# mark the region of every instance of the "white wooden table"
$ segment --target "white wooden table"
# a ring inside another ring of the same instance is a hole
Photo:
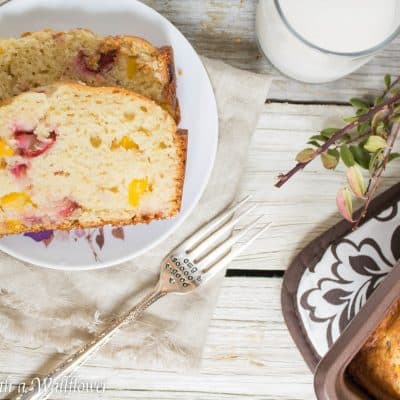
[[[335,192],[344,179],[340,172],[323,173],[318,161],[281,190],[273,189],[274,177],[291,166],[296,153],[311,134],[332,123],[339,116],[349,114],[348,99],[357,95],[376,94],[382,87],[382,78],[385,73],[398,74],[400,63],[400,40],[396,41],[367,65],[345,79],[326,85],[306,85],[283,78],[259,55],[254,35],[255,0],[144,0],[151,6],[171,20],[186,36],[201,54],[222,59],[244,69],[271,74],[276,77],[255,133],[241,190],[245,193],[251,193],[260,205],[260,210],[276,223],[267,236],[251,247],[246,255],[232,263],[211,324],[201,373],[187,376],[138,370],[111,368],[92,361],[81,370],[80,376],[87,378],[107,379],[107,391],[104,395],[90,394],[74,395],[80,399],[170,399],[211,400],[215,399],[294,400],[314,399],[311,375],[288,334],[280,311],[280,290],[283,274],[291,259],[304,245],[339,219],[335,209]],[[19,348],[3,351],[0,358],[0,380],[9,376],[26,378],[26,370],[41,372],[38,368],[38,358],[46,358],[51,355],[35,353],[32,349]],[[393,168],[388,171],[384,184],[388,186],[398,181],[400,176]]]

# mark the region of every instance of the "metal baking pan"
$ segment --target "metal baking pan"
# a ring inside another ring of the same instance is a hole
[[[322,360],[319,363],[315,372],[314,383],[315,390],[318,400],[395,400],[384,395],[378,399],[371,397],[365,390],[354,383],[347,371],[347,367],[366,341],[374,332],[385,317],[394,303],[400,298],[400,263],[395,265],[390,273],[370,297],[364,306],[344,331]]]

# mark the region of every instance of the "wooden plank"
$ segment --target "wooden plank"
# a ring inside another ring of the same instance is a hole
[[[273,187],[277,174],[286,171],[293,166],[296,153],[304,147],[308,138],[324,127],[340,125],[340,116],[350,115],[351,107],[337,106],[279,104],[266,104],[258,125],[250,150],[241,190],[243,194],[252,194],[259,207],[254,214],[264,214],[266,221],[273,221],[274,225],[266,235],[258,240],[240,257],[231,264],[230,268],[241,269],[260,269],[281,270],[286,269],[295,254],[314,238],[340,220],[336,210],[335,199],[337,190],[346,183],[342,168],[335,172],[330,172],[323,169],[319,160],[315,161],[304,171],[296,176],[279,190]],[[385,173],[382,188],[386,188],[400,181],[400,170],[395,163]]]
[[[282,400],[313,399],[312,376],[295,348],[284,324],[279,302],[281,279],[247,278],[227,278],[224,283],[219,302],[211,324],[200,373],[191,372],[178,374],[149,370],[141,370],[130,368],[119,368],[117,361],[110,361],[107,365],[95,358],[86,366],[81,369],[78,376],[86,380],[105,380],[107,391],[103,394],[73,394],[74,398],[81,399],[95,398],[130,399],[237,399]],[[47,369],[43,366],[50,357],[54,363],[56,358],[40,349],[31,349],[20,347],[16,349],[4,349],[0,356],[0,383],[8,377],[10,381],[23,381],[35,372],[44,373]],[[64,395],[60,394],[51,398],[62,399]]]
[[[304,84],[290,80],[280,75],[260,53],[256,42],[254,25],[257,0],[234,0],[230,1],[222,0],[144,0],[144,2],[161,13],[177,26],[194,46],[199,53],[207,56],[224,60],[238,67],[258,72],[272,74],[276,79],[269,94],[270,99],[288,99],[292,101],[333,102],[347,102],[352,97],[381,92],[383,86],[382,80],[385,73],[398,74],[398,67],[400,63],[400,38],[397,39],[365,66],[348,77],[332,83],[321,85]]]

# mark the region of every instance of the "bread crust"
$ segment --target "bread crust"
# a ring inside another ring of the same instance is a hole
[[[349,365],[348,371],[353,379],[370,394],[376,398],[382,400],[389,400],[400,399],[400,392],[396,391],[395,384],[398,379],[397,371],[392,367],[397,361],[393,358],[397,356],[391,352],[400,346],[400,332],[396,334],[399,328],[400,316],[400,299],[391,308],[379,326],[363,346],[359,352]]]
[[[0,233],[0,237],[2,237],[15,234],[37,232],[48,230],[67,230],[93,228],[101,227],[105,225],[122,226],[143,223],[147,224],[154,220],[166,219],[174,216],[180,211],[182,202],[183,190],[185,175],[188,136],[188,131],[183,129],[176,129],[174,136],[174,140],[177,150],[177,156],[179,160],[177,177],[176,194],[169,212],[160,212],[151,214],[135,215],[131,218],[118,220],[104,220],[99,223],[87,224],[82,224],[77,221],[69,221],[58,224],[44,225],[36,225],[33,227],[17,226],[6,233]],[[120,87],[96,87],[84,85],[73,81],[61,81],[47,87],[51,89],[67,85],[72,88],[81,89],[83,86],[87,90],[104,94],[104,92],[117,93],[135,99],[139,99],[158,106],[156,102],[142,95]],[[13,102],[14,98],[10,98],[0,101],[0,107]]]
[[[174,58],[173,50],[171,46],[164,46],[159,49],[160,53],[160,58],[163,62],[166,67],[162,68],[168,83],[164,85],[163,95],[166,104],[169,105],[169,111],[174,117],[177,124],[180,120],[180,109],[179,104],[176,93],[177,84],[176,83],[176,74]]]

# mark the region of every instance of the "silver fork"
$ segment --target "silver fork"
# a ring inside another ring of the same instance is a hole
[[[229,262],[237,256],[268,229],[271,224],[269,223],[260,229],[243,244],[235,249],[233,245],[246,235],[257,223],[261,216],[241,230],[231,235],[226,239],[238,222],[248,215],[256,207],[255,205],[245,208],[239,215],[235,216],[236,211],[242,208],[250,200],[249,196],[220,214],[183,242],[168,255],[162,263],[159,280],[155,288],[130,310],[115,320],[94,339],[61,364],[44,378],[35,380],[23,393],[17,396],[16,400],[35,400],[47,398],[51,393],[51,387],[59,380],[68,375],[85,362],[92,355],[103,346],[124,326],[136,320],[149,306],[169,293],[184,294],[191,292],[223,271]]]

